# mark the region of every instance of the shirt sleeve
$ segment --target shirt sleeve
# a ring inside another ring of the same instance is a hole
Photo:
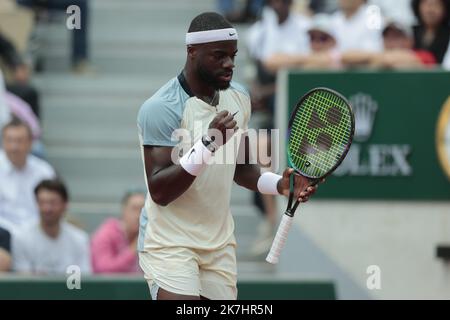
[[[175,130],[180,128],[181,118],[177,113],[174,107],[168,103],[159,99],[148,99],[142,106],[138,115],[138,125],[139,133],[142,138],[143,145],[152,146],[175,146],[179,141],[171,136]]]

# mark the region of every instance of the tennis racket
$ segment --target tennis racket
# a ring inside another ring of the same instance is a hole
[[[340,94],[327,88],[317,88],[310,91],[302,97],[291,114],[288,130],[288,141],[287,150],[289,165],[294,169],[294,173],[299,174],[312,180],[312,185],[316,184],[322,179],[332,173],[342,162],[347,154],[353,139],[355,123],[353,111],[348,101]],[[285,244],[289,230],[292,224],[295,211],[300,203],[297,199],[293,207],[294,193],[294,174],[290,175],[290,191],[287,209],[283,215],[270,251],[266,259],[267,262],[274,264],[278,263],[280,254]]]

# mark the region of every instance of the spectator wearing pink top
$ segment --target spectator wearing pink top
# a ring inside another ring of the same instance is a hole
[[[139,219],[140,213],[145,201],[145,194],[140,191],[134,191],[126,194],[122,201],[122,214],[121,219],[111,218],[105,221],[94,234],[91,241],[91,253],[93,273],[135,273],[140,271],[138,263],[136,248],[139,225]]]

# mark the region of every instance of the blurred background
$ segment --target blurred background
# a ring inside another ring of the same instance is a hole
[[[450,71],[450,0],[169,0],[0,0],[0,121],[1,131],[0,170],[0,299],[78,299],[149,299],[148,289],[138,267],[135,249],[138,217],[144,202],[146,191],[136,125],[137,112],[144,101],[183,69],[186,55],[184,38],[191,19],[203,11],[217,11],[226,16],[240,32],[234,80],[244,84],[251,95],[253,112],[251,126],[256,129],[281,129],[278,142],[274,135],[258,142],[259,149],[271,146],[280,157],[268,169],[280,172],[286,164],[283,139],[291,109],[302,95],[314,87],[325,86],[339,91],[351,101],[356,117],[355,141],[344,163],[308,203],[300,207],[279,264],[273,267],[264,261],[287,201],[255,194],[234,186],[231,202],[236,228],[240,299],[450,299]],[[76,273],[81,273],[81,291],[76,288]]]

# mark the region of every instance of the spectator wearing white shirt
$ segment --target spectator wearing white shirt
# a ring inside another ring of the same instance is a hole
[[[381,10],[381,12],[384,17],[388,17],[393,20],[397,21],[405,25],[412,26],[416,21],[411,5],[412,0],[369,0],[369,4],[377,5]]]
[[[263,9],[262,19],[251,27],[247,35],[247,46],[250,57],[255,61],[257,73],[255,80],[250,91],[252,99],[252,106],[255,110],[272,113],[273,115],[275,86],[275,74],[265,69],[262,62],[275,54],[305,54],[310,51],[309,42],[307,31],[311,23],[308,17],[297,14],[292,11],[293,0],[269,0],[267,6]],[[267,127],[273,127],[273,123],[269,123]]]
[[[64,215],[67,208],[69,199],[67,190],[64,184],[58,180],[44,180],[36,186],[35,193],[40,213],[40,221],[21,230],[21,232],[13,236],[12,246],[13,264],[13,270],[17,272],[37,274],[65,274],[70,266],[76,266],[83,273],[87,274],[91,273],[89,242],[89,238],[87,233],[78,228],[63,221]]]
[[[54,178],[55,174],[53,168],[46,162],[30,154],[32,143],[32,133],[29,127],[18,119],[14,119],[3,127],[2,132],[2,140],[4,150],[0,150],[0,219],[6,221],[16,229],[27,224],[38,220],[38,210],[33,191],[36,185],[44,179]],[[15,230],[10,230],[13,234]]]
[[[339,6],[340,10],[332,15],[332,19],[331,23],[337,38],[338,48],[340,52],[352,50],[360,50],[372,52],[381,52],[383,48],[381,29],[383,25],[383,18],[380,10],[376,7],[367,5],[366,0],[339,0]]]
[[[279,69],[286,68],[319,69],[339,69],[343,67],[340,60],[341,54],[337,48],[336,38],[335,33],[330,23],[331,15],[323,14],[315,14],[312,24],[308,32],[310,41],[311,53],[306,55],[302,54],[291,55],[289,54],[276,54],[263,61],[265,68],[273,72],[277,72]]]
[[[284,53],[288,54],[303,53],[309,52],[309,43],[307,33],[310,23],[309,17],[292,12],[292,0],[269,0],[267,5],[263,11],[261,20],[252,25],[247,34],[247,45],[250,55],[253,59],[260,60],[267,58],[276,53]]]

